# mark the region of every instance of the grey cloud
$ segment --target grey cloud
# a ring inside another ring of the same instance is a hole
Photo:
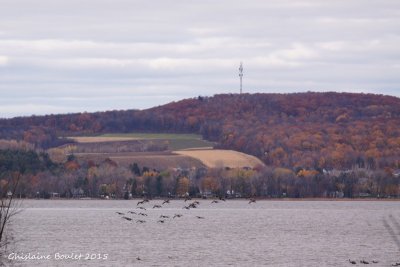
[[[400,96],[398,71],[400,64],[400,3],[396,0],[371,1],[355,0],[334,0],[324,1],[314,0],[232,1],[158,0],[150,1],[106,0],[70,1],[54,0],[15,0],[1,2],[0,16],[0,117],[61,112],[88,111],[129,108],[145,108],[183,98],[220,93],[237,92],[238,86],[237,68],[240,61],[245,63],[244,87],[246,92],[291,92],[312,90],[317,91],[345,91],[388,94]]]

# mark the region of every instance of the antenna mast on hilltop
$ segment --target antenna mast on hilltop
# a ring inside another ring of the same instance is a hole
[[[239,69],[240,85],[240,94],[242,94],[242,86],[243,70],[243,65],[241,61]]]

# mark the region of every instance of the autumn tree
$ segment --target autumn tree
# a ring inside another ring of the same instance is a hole
[[[178,179],[177,188],[177,192],[176,192],[178,196],[184,196],[188,193],[189,189],[189,179],[186,177],[181,177]]]

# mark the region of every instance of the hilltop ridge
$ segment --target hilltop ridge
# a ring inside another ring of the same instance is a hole
[[[183,100],[144,110],[134,110],[23,117],[0,120],[0,138],[23,140],[41,147],[50,147],[65,142],[58,136],[77,135],[93,135],[105,133],[148,132],[200,133],[204,139],[217,142],[217,148],[232,149],[244,152],[256,156],[268,165],[294,167],[347,169],[354,166],[370,168],[399,167],[400,143],[400,99],[392,96],[350,93],[320,93],[308,92],[306,93],[280,94],[222,94],[209,97],[199,97]]]

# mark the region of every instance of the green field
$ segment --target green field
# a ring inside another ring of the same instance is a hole
[[[207,147],[213,147],[214,143],[202,139],[201,135],[191,134],[181,134],[159,133],[114,133],[112,134],[106,134],[93,137],[93,140],[105,138],[115,139],[116,142],[119,139],[127,139],[132,138],[132,140],[164,140],[169,142],[169,148],[172,150],[178,150],[194,148]]]
[[[112,133],[114,134],[109,134],[99,135],[99,137],[121,137],[126,138],[124,137],[129,137],[137,139],[160,139],[167,140],[165,139],[172,140],[194,140],[192,139],[202,140],[202,139],[201,135],[191,134],[184,134],[154,133]]]

